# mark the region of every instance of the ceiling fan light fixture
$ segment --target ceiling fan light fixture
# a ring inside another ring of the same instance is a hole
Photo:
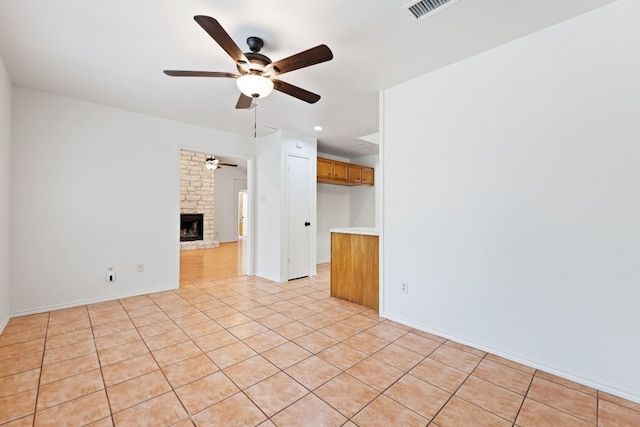
[[[205,164],[206,169],[210,170],[214,170],[218,168],[218,166],[219,160],[213,157],[210,157],[206,159]]]
[[[254,98],[263,98],[269,95],[272,91],[274,87],[274,84],[272,80],[263,76],[255,74],[247,74],[240,77],[236,80],[239,90],[246,96]]]

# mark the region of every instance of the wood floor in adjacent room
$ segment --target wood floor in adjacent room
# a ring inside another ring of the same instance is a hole
[[[409,327],[378,317],[379,312],[330,297],[328,264],[318,266],[318,276],[280,284],[254,277],[232,275],[234,267],[224,268],[194,254],[190,267],[183,269],[185,281],[180,289],[11,319],[0,339],[0,425],[5,426],[318,426],[428,426],[435,427],[498,426],[640,426],[640,405]]]
[[[180,251],[180,286],[196,282],[218,280],[242,276],[246,274],[245,254],[243,256],[243,241],[222,243],[218,248]]]

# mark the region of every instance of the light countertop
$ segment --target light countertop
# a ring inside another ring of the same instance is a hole
[[[374,228],[358,227],[354,227],[350,228],[334,228],[329,230],[333,233],[355,234],[366,235],[379,236],[379,230]]]

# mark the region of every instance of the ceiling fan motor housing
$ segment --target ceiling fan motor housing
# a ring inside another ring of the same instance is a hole
[[[272,61],[268,57],[264,55],[259,53],[248,52],[244,54],[249,61],[248,68],[248,73],[254,74],[258,74],[262,75],[266,68]],[[238,70],[242,73],[247,74],[247,65],[238,62],[237,66]]]

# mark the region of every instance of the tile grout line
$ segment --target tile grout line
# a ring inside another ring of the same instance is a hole
[[[537,371],[537,368],[533,373],[530,381],[521,404],[515,417],[512,425],[515,427],[519,416],[525,403],[530,390],[536,375]]]
[[[437,417],[443,410],[453,398],[460,389],[466,382],[477,368],[481,362],[485,359],[488,353],[485,354],[481,359],[473,370],[467,374],[465,378],[456,389],[456,390],[452,392],[450,397],[444,402],[427,425],[432,425]],[[447,364],[447,366],[453,366]],[[480,409],[487,410],[482,408]],[[445,342],[443,345],[447,343]],[[471,404],[474,406],[478,406]]]
[[[279,373],[282,373],[286,375],[290,378],[295,381],[308,391],[305,395],[283,408],[272,416],[268,416],[260,406],[242,389],[230,378],[227,376],[231,382],[239,388],[241,393],[254,404],[254,406],[264,414],[266,418],[266,420],[271,421],[271,418],[281,412],[285,410],[292,405],[309,394],[311,394],[311,391],[307,389],[304,385],[300,384],[296,379],[291,377],[291,376],[278,366],[274,364],[274,366],[280,371],[276,373],[267,377],[256,383],[247,388],[247,389],[254,386],[255,385],[267,380],[271,378]],[[293,342],[293,341],[281,335],[277,332],[271,328],[267,327],[268,331],[272,332],[278,335],[283,337],[288,342]],[[264,358],[261,353],[257,353],[256,355]],[[245,340],[240,338],[234,335],[237,338],[242,342]],[[232,331],[231,333],[226,327],[225,329],[225,330],[233,335]],[[252,321],[260,323],[261,322],[254,320],[252,317],[251,320]],[[293,319],[291,320],[293,321],[286,324],[292,323],[297,320]],[[265,358],[269,363],[273,364],[274,363]],[[307,360],[308,358],[313,356],[313,354],[307,358],[306,358],[302,360]],[[260,307],[265,307],[267,306],[261,304]],[[256,302],[257,304],[257,301],[251,299],[251,300]],[[280,345],[284,345],[286,343],[284,343]],[[277,345],[276,347],[272,347],[274,348],[278,347]],[[303,361],[299,361],[298,363],[299,363]],[[270,350],[266,350],[264,351],[268,351]],[[227,374],[223,372],[225,375]],[[254,349],[251,350],[255,351]],[[227,399],[230,398],[229,396]],[[239,325],[234,325],[237,326]],[[249,338],[251,337],[246,337]],[[251,356],[254,357],[256,356]],[[242,362],[237,362],[240,363]],[[230,365],[233,366],[235,365]],[[228,368],[231,366],[227,367]]]
[[[106,380],[105,382],[103,367],[101,359],[98,350],[94,328],[93,320],[92,320],[88,306],[87,307],[87,316],[89,320],[89,324],[91,329],[96,356],[104,388],[105,397],[106,397],[109,410],[109,417],[111,420],[112,425],[115,425],[115,421],[113,417],[113,412],[108,392],[107,391]]]
[[[265,413],[263,409],[246,394],[245,391],[240,388],[233,380],[233,379],[228,376],[224,370],[224,369],[228,368],[237,364],[237,363],[234,364],[222,369],[212,360],[211,359],[203,349],[195,343],[194,343],[203,353],[206,356],[210,359],[212,363],[218,367],[219,371],[222,374],[238,388],[239,392],[227,397],[219,402],[214,403],[217,404],[226,400],[240,393],[242,393],[246,397],[264,414],[267,419],[268,420],[272,419]],[[176,295],[180,297],[190,304],[193,307],[198,310],[198,312],[206,315],[211,320],[217,323],[216,320],[207,315],[203,312],[190,301],[178,294]],[[225,331],[229,333],[235,337],[238,341],[239,342],[243,342],[244,340],[239,338],[231,333],[228,328],[222,325],[220,325],[223,329]],[[205,291],[203,291],[212,297],[215,298],[227,306],[236,309],[213,295],[210,294]],[[174,319],[167,315],[182,332],[184,333],[184,331],[181,326],[176,323]],[[191,419],[191,414],[186,409],[186,407],[184,407],[184,404],[178,395],[178,398],[189,416]],[[277,373],[276,373],[262,380],[261,382],[275,375],[277,375]],[[283,370],[276,366],[279,370],[279,372],[281,372],[287,375]],[[267,328],[268,330],[273,332],[277,334],[277,332],[270,328]],[[201,412],[210,407],[214,405],[210,405],[209,407],[205,408],[198,412]],[[173,385],[169,382],[170,385],[175,392]],[[228,345],[220,347],[218,348],[223,348],[231,344],[226,344]],[[166,316],[166,312],[160,307],[160,308],[165,314]],[[235,310],[239,313],[241,313],[241,311],[239,310]],[[190,336],[189,339],[193,342],[192,338]],[[261,353],[256,353],[257,357]],[[238,295],[242,295],[235,291],[234,290]],[[233,327],[237,326],[241,325],[240,324],[238,325],[234,325]],[[290,342],[292,341],[288,340],[286,337],[282,337],[285,338]],[[265,305],[261,305],[262,308]],[[283,408],[282,410],[283,410],[287,408]],[[254,321],[253,319],[250,321]],[[294,321],[293,319],[292,322]],[[154,359],[155,361],[155,356]]]
[[[540,404],[552,409],[563,413],[571,417],[586,423],[590,422],[582,417],[572,413],[566,411],[566,410],[552,406],[544,402],[540,401],[528,396],[529,390],[528,388],[526,397],[533,401]],[[537,369],[536,369],[531,382],[537,377],[544,381],[552,383],[555,385],[569,389],[574,392],[580,393],[585,395],[590,396],[589,394],[577,389],[537,375],[539,371],[543,373],[545,372]],[[599,405],[599,390],[595,389],[596,393],[595,397],[596,401],[596,427],[598,424],[598,414],[597,410]]]
[[[600,422],[600,391],[596,389],[596,426],[599,426]]]
[[[407,375],[414,376],[410,374],[411,369],[412,370],[421,363],[425,361],[430,355],[443,346],[447,342],[442,342],[433,350],[427,355],[426,355],[418,362],[409,369],[404,372],[402,376],[393,382],[393,383],[383,390],[377,398],[382,395],[394,385]],[[414,410],[408,407],[403,403],[399,402],[395,399],[389,396],[385,395],[385,396],[401,405],[419,415],[422,416]],[[412,331],[408,331],[408,332],[391,343],[395,343],[399,339],[409,334]],[[437,414],[428,421],[427,426],[433,421]],[[420,378],[414,377],[422,381]],[[442,405],[441,408],[445,406],[446,405]],[[438,387],[434,385],[434,387],[440,388]],[[431,384],[426,381],[426,383]],[[365,406],[362,410],[364,410]],[[372,357],[373,355],[369,356]],[[449,398],[447,401],[448,402]],[[427,417],[422,417],[425,418]]]
[[[268,362],[275,366],[279,371],[279,372],[273,374],[252,385],[249,387],[247,387],[247,389],[252,387],[258,384],[271,378],[279,373],[284,373],[282,374],[286,375],[294,381],[299,384],[309,392],[295,401],[290,403],[290,404],[283,408],[282,409],[271,416],[268,416],[260,406],[246,393],[246,389],[244,390],[239,387],[234,381],[223,372],[231,382],[239,388],[241,393],[254,404],[254,406],[264,414],[266,418],[266,421],[271,421],[272,417],[277,415],[308,395],[313,393],[310,390],[302,384],[298,382],[295,378],[291,377],[285,370],[276,365],[272,362],[265,358]],[[266,327],[268,331],[272,332],[285,339],[287,342],[280,345],[283,345],[287,343],[293,343],[293,340],[288,339],[288,338],[283,336],[276,331],[269,327],[267,327],[256,320],[252,318],[251,317],[251,321],[253,321],[261,324],[261,325]],[[302,361],[306,360],[315,355],[315,353],[313,353],[308,357],[302,360],[297,362],[298,363],[302,362]],[[256,356],[265,357],[260,353],[256,352]],[[233,333],[223,326],[224,330],[225,330],[233,335]],[[244,342],[244,338],[243,340],[234,335],[236,338],[240,340],[240,342]],[[292,321],[286,324],[289,324],[294,322],[298,320],[292,319]],[[259,306],[269,308],[262,304]],[[232,366],[237,365],[235,364],[224,369],[226,369]],[[313,328],[312,328],[315,332],[317,330]],[[252,299],[251,300],[256,302],[257,303],[258,302]],[[275,312],[281,314],[283,313],[277,312]],[[253,349],[251,350],[255,351],[257,350]],[[231,396],[226,399],[228,399],[233,396]],[[275,346],[274,348],[278,347],[279,346]],[[246,339],[251,337],[249,337],[245,338]],[[269,351],[270,349],[269,350],[265,350],[265,351]],[[283,315],[287,317],[289,316]],[[281,325],[279,326],[283,326],[285,325]],[[237,363],[241,363],[243,362],[239,362]],[[267,317],[269,316],[264,316]],[[250,322],[245,322],[248,323]],[[237,326],[239,325],[234,325]]]
[[[387,324],[392,327],[393,325],[385,322],[385,319],[381,318],[376,319],[376,324],[369,326],[364,329],[358,327],[354,327],[344,322],[361,314],[362,316],[363,311],[353,311],[349,310],[349,315],[339,320],[325,316],[333,322],[329,325],[323,326],[318,329],[317,327],[311,327],[302,322],[305,319],[317,315],[323,315],[322,313],[329,310],[337,309],[346,310],[337,304],[330,308],[324,307],[324,310],[316,311],[320,308],[317,304],[322,303],[329,298],[315,299],[311,302],[305,300],[297,302],[292,302],[291,300],[309,295],[309,293],[299,293],[291,289],[283,288],[279,291],[275,291],[269,290],[268,295],[280,298],[282,302],[289,302],[295,306],[290,307],[274,313],[290,318],[290,322],[285,324],[272,327],[267,327],[263,333],[271,332],[286,340],[285,342],[258,353],[258,351],[249,346],[256,354],[273,364],[270,360],[264,357],[263,353],[273,348],[290,343],[297,345],[309,352],[311,354],[290,366],[293,366],[319,354],[324,351],[339,344],[344,344],[350,348],[359,351],[359,349],[346,342],[351,338],[358,334],[367,333],[372,328],[378,325]],[[316,387],[312,391],[286,371],[289,367],[282,369],[276,365],[277,369],[276,374],[271,375],[258,382],[264,381],[281,372],[294,381],[302,386],[307,392],[303,396],[288,404],[270,417],[265,414],[263,409],[250,399],[243,389],[242,389],[228,376],[224,370],[219,368],[202,348],[194,341],[197,337],[193,338],[185,332],[185,328],[193,324],[181,326],[182,322],[178,323],[182,317],[190,316],[191,314],[169,316],[163,307],[168,306],[164,304],[161,306],[153,299],[149,298],[154,306],[158,308],[173,324],[178,330],[185,334],[188,338],[183,342],[174,345],[179,345],[183,343],[190,342],[194,344],[219,370],[230,381],[239,389],[239,392],[227,397],[216,404],[226,400],[241,393],[246,397],[262,412],[268,421],[273,417],[279,414],[306,397],[311,394],[335,410],[339,413],[341,412],[334,408],[330,404],[315,394],[315,390],[321,387],[328,382],[335,378],[335,376]],[[298,339],[317,332],[327,335],[321,330],[332,325],[341,325],[350,327],[357,330],[356,334],[348,336],[347,338],[341,339],[328,335],[331,338],[338,341],[331,345],[318,351],[312,351],[295,342]],[[204,314],[207,319],[200,322],[192,323],[195,325],[211,321],[212,322],[219,325],[222,329],[221,330],[231,334],[240,342],[244,343],[245,340],[260,334],[255,334],[241,339],[229,330],[244,323],[255,322],[263,326],[259,319],[255,319],[250,316],[248,321],[240,324],[227,327],[221,325],[212,317],[207,314],[197,306],[199,297],[198,292],[190,293],[180,294],[178,290],[171,290],[172,294],[180,299],[193,308],[198,312],[192,314]],[[411,370],[431,356],[436,351],[446,345],[448,341],[443,341],[428,354],[424,356],[417,362],[410,369],[402,369],[402,375],[381,391],[375,389],[377,393],[375,397],[351,417],[347,417],[347,422],[352,421],[355,416],[365,410],[368,406],[401,380],[410,374]],[[40,363],[40,371],[38,381],[36,401],[33,414],[34,418],[32,424],[35,425],[35,419],[37,412],[37,403],[40,396],[40,388],[43,376],[44,360],[46,353],[46,344],[51,337],[49,333],[51,329],[53,318],[50,311],[47,315],[45,334],[43,348]],[[487,358],[489,353],[485,353],[473,370],[468,374],[457,388],[435,414],[427,425],[435,425],[434,420],[440,414],[455,395],[467,382],[484,360],[490,360],[503,366],[515,369],[520,372],[525,372],[511,366]],[[414,331],[414,329],[407,330],[403,329],[403,334],[391,341],[387,341],[383,347],[370,354],[367,352],[365,358],[352,365],[345,370],[338,367],[340,374],[345,373],[355,379],[370,387],[372,386],[367,382],[360,380],[347,371],[358,364],[370,359],[375,359],[373,356],[380,351],[388,347],[392,344],[401,345],[396,342]],[[172,391],[177,395],[176,390],[169,381],[154,354],[150,349],[146,341],[141,335],[138,326],[136,326],[128,310],[124,307],[123,300],[118,300],[119,308],[123,310],[136,332],[139,338],[143,343],[159,369],[168,383]],[[94,322],[89,314],[88,306],[84,306],[89,319],[95,352],[98,357],[98,365],[101,371],[102,380],[109,407],[111,421],[114,422],[113,414],[104,376],[103,363],[98,354],[97,339],[94,328]],[[302,324],[310,328],[310,331],[290,339],[276,331],[275,329],[295,322]],[[250,296],[252,293],[249,288],[255,286],[240,282],[236,283],[243,288],[238,291],[231,291],[235,294],[223,297],[227,299],[235,298],[236,296],[244,298],[247,303],[251,301],[260,305],[252,308],[269,308],[268,306],[257,302],[258,297]],[[540,371],[535,370],[531,377],[526,391],[514,419],[512,426],[516,426],[517,420],[521,413],[532,387],[533,381]],[[222,299],[215,297],[215,290],[211,289],[207,290],[194,286],[200,292],[207,295],[217,301],[221,302],[225,307],[229,307],[233,309],[238,313],[243,314],[249,309],[237,309],[236,307],[224,302]],[[313,304],[315,305],[314,309],[308,309],[313,312],[298,318],[299,312],[294,319],[285,314],[290,310],[295,310],[298,308],[307,308]],[[599,390],[596,390],[596,426],[600,420],[599,410],[600,406],[601,394]],[[541,376],[541,378],[554,384],[587,394],[581,390],[557,382],[552,379],[547,379]],[[585,419],[541,402],[540,403],[570,416],[576,419],[583,420]],[[196,423],[192,416],[186,409],[182,400],[177,397],[192,423]],[[460,398],[472,405],[487,411],[496,416],[500,416],[493,412]],[[280,297],[280,294],[291,292],[299,294],[297,296],[291,295],[284,297]],[[483,380],[506,390],[511,390],[493,382],[493,381]],[[304,286],[305,292],[316,285],[307,284]],[[243,300],[232,303],[236,306],[245,302]],[[394,399],[389,397],[391,399],[410,410],[410,408]],[[170,363],[169,366],[179,363],[183,360]],[[243,361],[240,361],[226,367],[226,369]],[[333,366],[335,365],[323,359],[320,359]],[[394,366],[388,362],[381,360],[381,362]],[[167,346],[155,351],[161,350],[171,346]],[[443,362],[446,366],[452,366],[447,363]],[[132,311],[136,307],[131,307]],[[220,347],[218,348],[223,348],[227,345]],[[450,346],[450,347],[458,349],[456,347]],[[179,314],[179,310],[175,311]],[[126,381],[133,379],[129,378]],[[470,352],[466,353],[475,354]],[[426,383],[430,384],[427,380]],[[408,347],[400,346],[404,348]],[[205,300],[199,301],[204,302]],[[465,350],[457,349],[463,351]]]
[[[167,383],[171,389],[171,391],[174,395],[187,415],[187,416],[194,426],[196,425],[190,413],[186,407],[184,403],[180,398],[176,390],[173,385],[169,380],[164,372],[152,350],[149,348],[148,344],[138,329],[126,308],[123,305],[123,308],[127,316],[134,326],[141,340],[149,352],[149,353],[158,367],[158,369]],[[181,327],[175,321],[171,316],[167,315],[166,311],[154,300],[150,298],[155,306],[166,316],[170,319],[179,330],[184,333]],[[143,402],[140,402],[135,405],[146,402],[158,397],[166,393],[162,393],[161,395],[155,396]],[[174,289],[173,293],[182,298],[180,295],[176,294]],[[185,335],[190,339],[191,339],[186,333]],[[128,408],[121,411],[122,412],[130,408]],[[216,367],[215,362],[212,361]]]
[[[250,396],[246,394],[245,390],[240,389],[240,392],[244,394],[262,413],[266,416],[267,420],[271,420],[272,417],[284,411],[291,406],[302,399],[310,394],[312,394],[315,396],[319,398],[312,390],[310,390],[305,386],[286,372],[285,369],[282,369],[276,365],[276,369],[277,367],[279,371],[278,373],[282,373],[297,383],[306,390],[307,390],[307,393],[303,396],[293,402],[292,402],[280,410],[271,417],[268,416],[264,411]],[[281,335],[276,331],[272,328],[267,327],[268,331],[272,332],[278,335],[283,337],[287,342],[280,345],[283,345],[287,343],[292,343],[296,345],[297,345],[294,341],[286,337]],[[319,353],[311,353],[311,355],[301,360],[296,362],[293,366],[306,360],[314,356]],[[264,379],[263,379],[257,383],[251,386],[251,387],[272,377],[278,374],[276,373]],[[313,331],[296,338],[296,339],[314,332],[319,332],[319,330],[314,328],[311,328]],[[300,319],[296,319],[288,318],[292,321],[286,324],[289,324],[295,322],[299,322]],[[337,321],[334,319],[330,319],[335,321],[331,324],[335,324],[340,322],[342,321]],[[325,402],[321,397],[320,400],[331,407],[328,402]],[[225,330],[233,335],[233,333],[223,326]],[[227,376],[232,383],[233,383],[237,386],[233,380]],[[358,313],[354,313],[347,317],[351,317],[357,314]],[[241,339],[236,336],[236,338],[238,338],[242,343],[245,339]],[[294,304],[299,307],[304,307],[304,306],[293,303]],[[335,345],[336,345],[343,342],[344,341],[338,341]],[[282,312],[276,312],[283,315],[287,317],[286,314],[282,314]],[[265,357],[260,354],[262,353],[257,353],[258,356]],[[341,371],[345,373],[346,373],[346,371],[342,371],[340,368],[336,367],[337,368]],[[268,359],[264,359],[266,360],[273,364],[274,363],[270,362]],[[318,312],[314,312],[314,314],[319,314]],[[265,307],[267,306],[261,305],[261,307]],[[281,326],[276,326],[278,327],[283,326],[285,325],[279,325]],[[303,296],[305,295],[303,294],[298,294]],[[283,301],[288,301],[285,299],[283,299]],[[307,316],[305,317],[310,317],[311,315]],[[256,321],[253,318],[252,321]],[[276,347],[272,347],[274,348],[278,347],[277,345]],[[340,412],[336,410],[339,414]],[[264,351],[268,351],[270,350],[266,350]],[[227,374],[223,372],[225,375]],[[240,295],[242,294],[237,293]],[[230,398],[229,396],[227,399]],[[258,323],[260,323],[259,320]],[[239,325],[234,325],[237,326]],[[240,363],[242,362],[237,362]]]
[[[36,427],[35,426],[37,411],[38,400],[40,396],[40,387],[42,378],[42,374],[44,367],[44,360],[48,335],[50,320],[51,316],[49,311],[47,314],[47,323],[46,327],[42,352],[42,356],[40,366],[40,371],[37,384],[36,391],[36,397],[34,405],[33,414],[32,427]]]

